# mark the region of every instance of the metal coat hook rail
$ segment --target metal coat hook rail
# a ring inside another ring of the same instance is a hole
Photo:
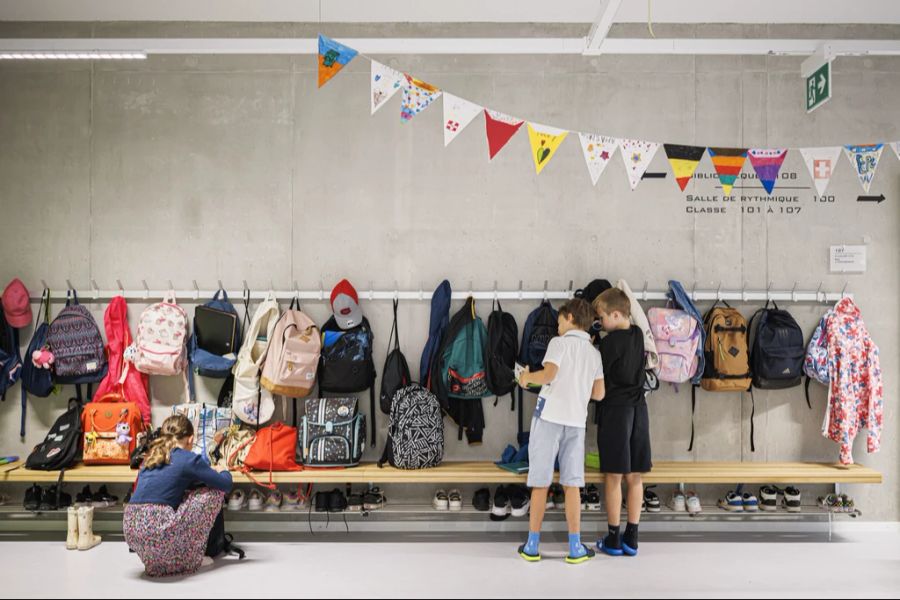
[[[721,284],[710,290],[697,290],[697,284],[693,283],[688,293],[696,302],[717,301],[755,303],[768,301],[802,303],[834,303],[845,297],[853,298],[853,294],[847,292],[847,283],[840,292],[823,292],[821,281],[815,291],[799,291],[797,282],[790,289],[774,290],[771,281],[765,290],[749,290],[745,283],[740,290],[723,290]],[[109,300],[119,295],[131,300],[161,301],[173,291],[176,299],[188,302],[205,302],[215,294],[217,289],[202,290],[195,279],[190,289],[174,290],[171,280],[167,289],[151,289],[145,280],[141,280],[142,289],[125,289],[120,280],[116,280],[116,289],[101,290],[93,278],[87,287],[92,292],[87,297],[91,302]],[[496,281],[492,290],[475,290],[471,281],[467,290],[453,292],[452,299],[464,300],[470,296],[477,300],[501,300],[524,301],[547,300],[568,300],[574,296],[573,282],[569,281],[567,289],[552,289],[546,280],[540,290],[524,290],[524,282],[520,280],[517,289],[499,290]],[[230,297],[241,298],[249,294],[250,300],[262,300],[272,296],[277,300],[288,302],[295,298],[305,301],[328,302],[330,297],[324,286],[324,282],[320,282],[318,289],[300,290],[297,282],[293,282],[293,290],[274,290],[274,283],[267,289],[252,290],[245,280],[242,289],[225,290]],[[388,300],[411,301],[430,301],[434,293],[424,290],[424,281],[418,290],[388,290],[376,290],[370,281],[370,289],[357,291],[361,300],[371,301]],[[667,300],[667,290],[649,290],[646,280],[642,289],[634,294],[638,299],[647,302]],[[50,290],[51,301],[59,303],[66,301],[67,290]],[[31,302],[38,303],[41,299],[41,295],[32,295]],[[68,291],[76,289],[67,279]],[[45,282],[41,280],[44,290],[48,289]]]

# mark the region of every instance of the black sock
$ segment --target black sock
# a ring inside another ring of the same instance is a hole
[[[638,550],[638,532],[639,524],[627,523],[623,539],[623,543],[633,550]]]
[[[622,541],[620,533],[620,526],[616,526],[608,525],[608,535],[604,541],[604,546],[608,548],[621,549]]]

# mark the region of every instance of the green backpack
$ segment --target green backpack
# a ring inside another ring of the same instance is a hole
[[[465,399],[480,399],[491,395],[487,381],[484,347],[487,339],[487,331],[483,322],[475,313],[474,298],[469,298],[462,309],[456,313],[451,320],[441,358],[441,376],[448,398]]]

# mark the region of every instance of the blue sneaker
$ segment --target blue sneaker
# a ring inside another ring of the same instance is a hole
[[[750,493],[744,493],[742,497],[743,507],[744,512],[757,512],[759,509],[759,504],[758,500],[756,496]]]
[[[624,552],[623,548],[617,548],[613,546],[607,545],[607,537],[597,542],[597,547],[599,551],[604,553],[610,556],[623,556]]]
[[[732,491],[727,494],[725,498],[718,501],[718,507],[730,512],[742,512],[744,509],[744,504],[742,496]]]

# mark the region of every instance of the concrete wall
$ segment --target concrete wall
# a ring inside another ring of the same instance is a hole
[[[882,351],[886,388],[883,446],[879,455],[866,456],[863,435],[856,445],[857,460],[885,472],[885,486],[850,487],[869,519],[900,519],[898,477],[898,297],[900,164],[887,148],[871,191],[888,197],[882,205],[856,203],[861,187],[843,157],[829,189],[836,203],[818,204],[799,153],[790,153],[783,170],[799,174],[782,193],[800,196],[801,215],[759,214],[691,215],[672,178],[646,181],[631,193],[618,156],[593,188],[574,133],[540,177],[535,177],[526,133],[522,132],[489,164],[481,117],[445,150],[440,102],[408,124],[400,124],[398,100],[369,116],[369,62],[360,57],[322,90],[317,90],[313,57],[155,57],[140,63],[0,64],[0,282],[19,275],[37,293],[40,278],[59,289],[67,279],[86,289],[91,278],[107,289],[119,278],[128,287],[163,287],[168,279],[187,289],[194,278],[208,289],[220,278],[233,289],[245,278],[254,288],[314,287],[348,277],[362,290],[373,280],[377,288],[432,288],[446,276],[457,289],[517,286],[539,289],[547,278],[555,289],[601,276],[659,289],[672,277],[702,288],[764,286],[841,289],[847,280]],[[798,59],[773,57],[695,57],[403,56],[378,59],[476,102],[542,123],[620,136],[726,146],[810,146],[900,139],[896,98],[900,90],[900,58],[842,58],[834,63],[835,98],[812,115],[805,115]],[[756,394],[757,453],[749,453],[750,395],[702,395],[697,414],[697,444],[689,454],[690,402],[688,391],[661,390],[650,401],[656,460],[834,461],[838,448],[819,434],[825,403],[823,388],[814,386],[813,411],[807,410],[801,390]],[[25,455],[42,437],[69,395],[29,401],[28,438],[18,439],[17,387],[0,411],[0,453]],[[481,448],[455,442],[455,430],[448,425],[448,459],[494,459],[516,433],[508,402],[484,402],[488,428]],[[400,327],[402,346],[415,370],[428,331],[428,303],[403,303]],[[192,35],[180,25],[61,25],[54,25],[54,35]],[[852,277],[828,274],[828,245],[865,242],[869,248],[869,273]],[[160,419],[181,399],[179,379],[152,378],[155,418]],[[363,303],[377,334],[376,362],[382,363],[390,327],[390,303]],[[204,35],[311,33],[313,26],[206,27]],[[797,305],[790,310],[810,332],[825,306]],[[393,35],[390,25],[374,30],[358,26],[328,29],[335,35]],[[42,26],[5,24],[3,35],[40,35]],[[686,193],[716,195],[714,180],[692,181]],[[321,324],[329,314],[326,304],[310,302],[303,307]],[[521,325],[534,303],[507,303]],[[701,26],[656,34],[709,35]],[[778,36],[835,34],[803,27]],[[650,170],[670,171],[661,150]],[[217,384],[204,381],[203,398],[213,398]],[[697,172],[714,172],[706,157]],[[744,32],[716,26],[723,36]],[[131,305],[132,323],[144,307]],[[101,323],[104,306],[95,305],[94,314]],[[757,306],[741,306],[748,316]]]

